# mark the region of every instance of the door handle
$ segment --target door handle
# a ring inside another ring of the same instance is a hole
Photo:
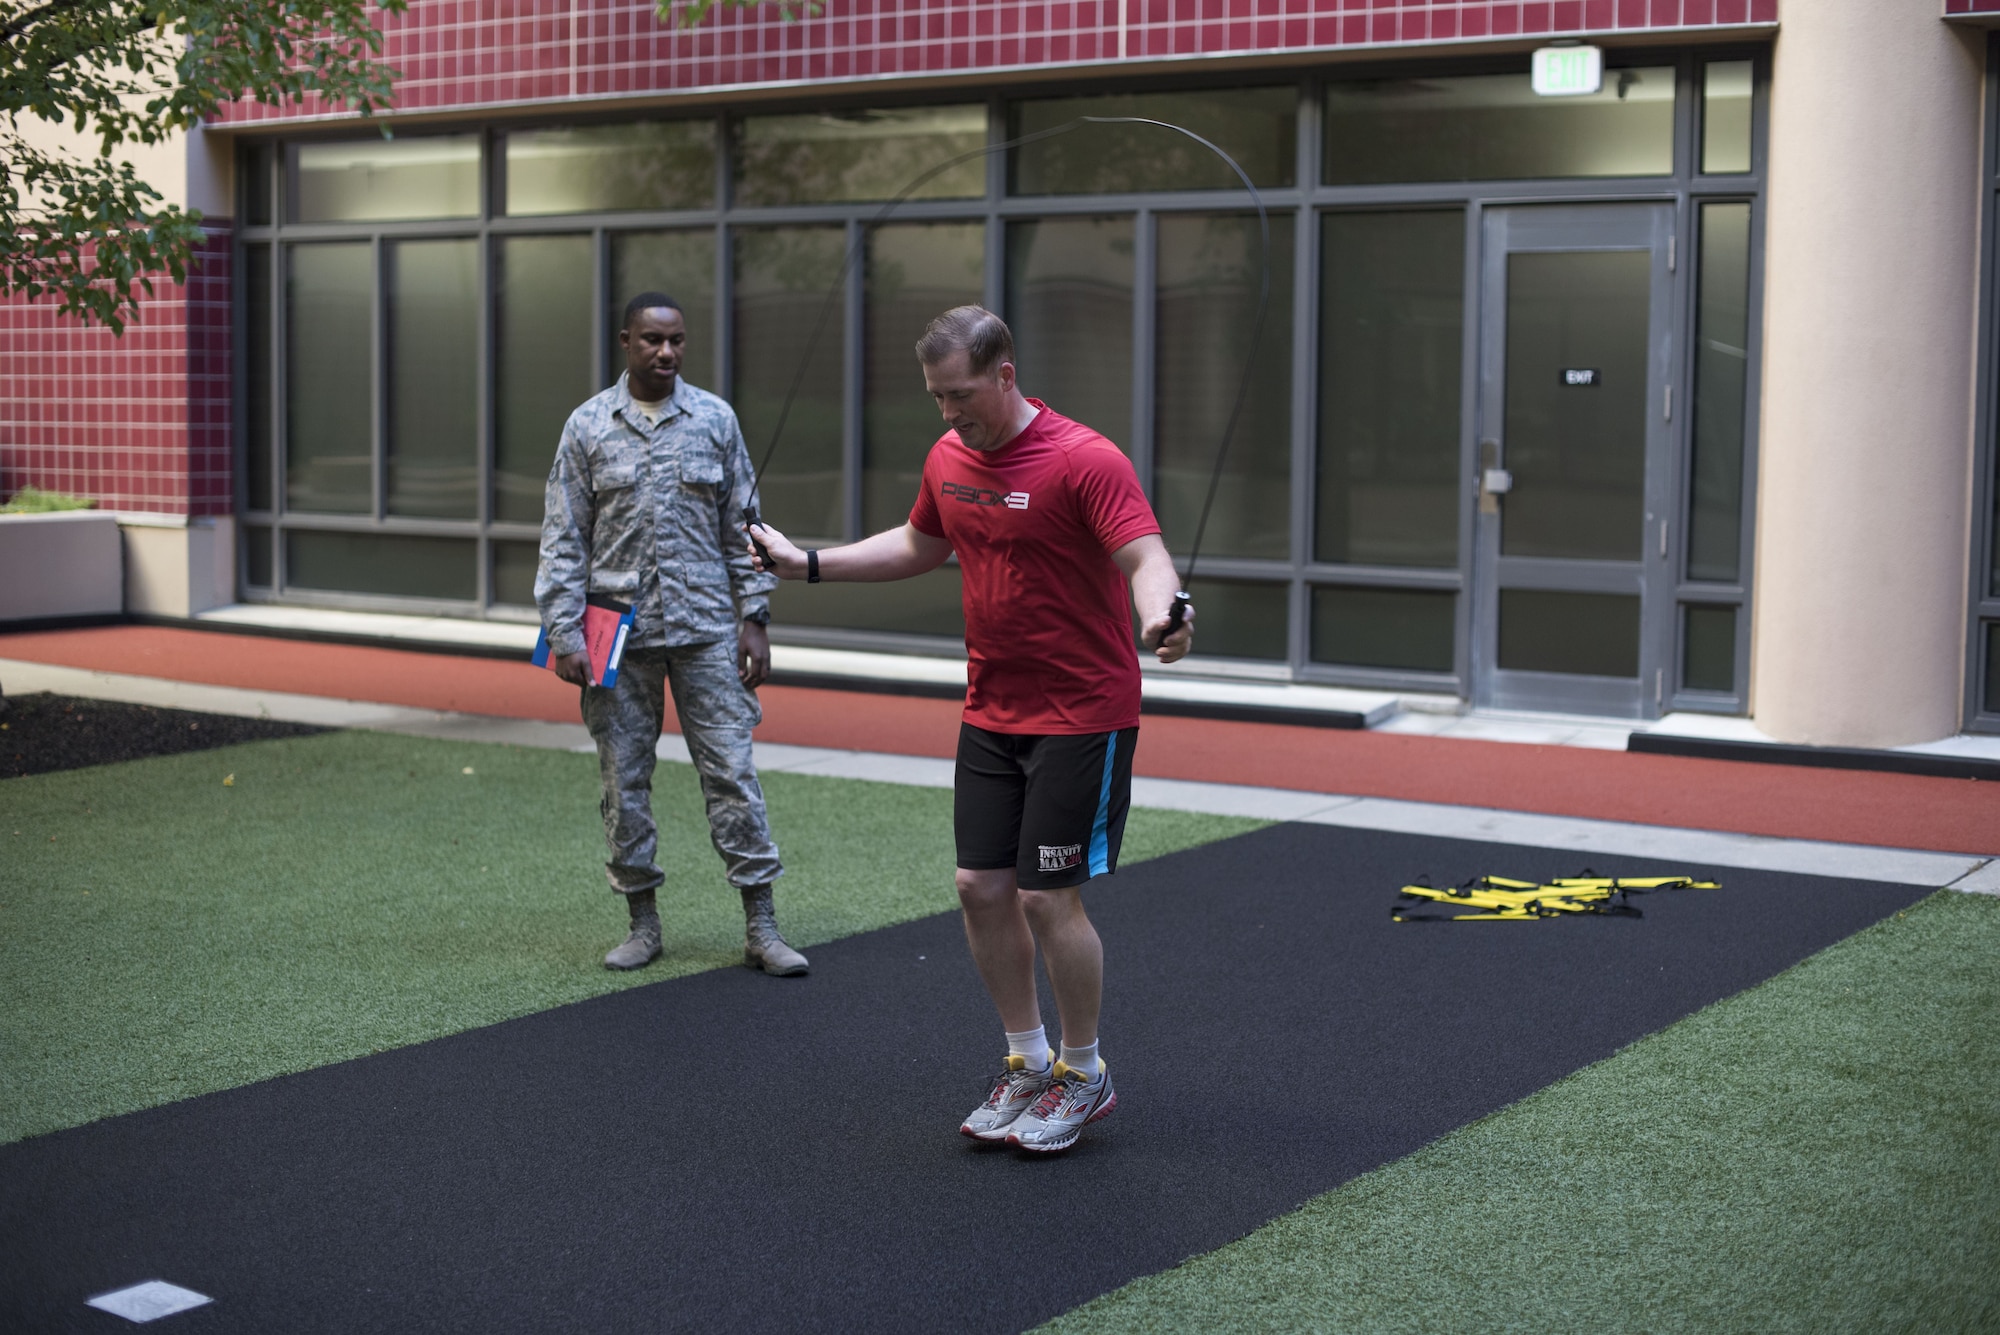
[[[1477,497],[1479,513],[1487,515],[1497,515],[1500,509],[1498,497],[1511,489],[1512,476],[1501,464],[1501,445],[1498,439],[1488,438],[1479,441],[1479,470],[1477,476]]]
[[[1511,472],[1503,468],[1490,467],[1483,470],[1481,478],[1481,486],[1482,494],[1503,495],[1511,491],[1513,480]]]

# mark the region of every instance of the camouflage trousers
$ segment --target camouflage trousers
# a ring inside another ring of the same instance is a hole
[[[738,679],[734,640],[705,644],[627,649],[613,688],[583,687],[582,716],[598,748],[602,791],[600,806],[609,852],[606,868],[612,890],[624,895],[655,889],[665,880],[657,861],[657,832],[650,801],[666,695],[670,689],[683,736],[699,773],[713,845],[724,862],[728,881],[740,889],[768,884],[783,872],[778,853],[769,833],[765,803],[753,761],[751,731],[762,719],[758,700]]]

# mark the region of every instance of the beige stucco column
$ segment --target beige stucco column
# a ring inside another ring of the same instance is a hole
[[[1775,50],[1771,96],[1764,350],[1752,657],[1753,715],[1762,730],[1786,742],[1887,747],[1935,739],[1957,731],[1960,719],[1970,522],[1968,495],[1974,394],[1983,35],[1941,22],[1937,0],[1786,0]]]

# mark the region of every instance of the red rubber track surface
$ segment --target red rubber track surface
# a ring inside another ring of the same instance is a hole
[[[1730,832],[1981,854],[2000,854],[2000,783],[1214,720],[1147,716],[1134,771],[1147,776],[1392,798]],[[527,663],[176,628],[118,626],[0,636],[0,657],[192,682],[523,719],[578,722],[577,691]],[[760,692],[765,714],[760,739],[790,744],[944,757],[954,755],[960,706],[944,700],[769,685]]]

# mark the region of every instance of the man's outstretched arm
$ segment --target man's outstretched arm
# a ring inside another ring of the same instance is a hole
[[[1194,615],[1190,605],[1182,628],[1163,640],[1174,595],[1179,591],[1179,578],[1162,538],[1157,534],[1148,534],[1129,542],[1110,555],[1130,584],[1142,631],[1142,640],[1163,664],[1174,662],[1186,655],[1191,646]]]
[[[951,553],[951,545],[945,538],[929,535],[906,523],[898,528],[887,530],[852,544],[818,550],[818,571],[821,581],[882,582],[914,577],[939,567]],[[749,532],[770,551],[771,560],[766,564],[752,550],[752,560],[759,570],[768,569],[781,579],[804,580],[808,575],[808,555],[770,525],[752,525]]]

